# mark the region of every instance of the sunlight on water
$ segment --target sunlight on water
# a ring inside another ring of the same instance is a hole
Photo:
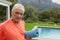
[[[60,29],[56,29],[46,28],[39,28],[39,34],[40,40],[42,38],[46,38],[44,39],[49,38],[51,40],[60,40]]]

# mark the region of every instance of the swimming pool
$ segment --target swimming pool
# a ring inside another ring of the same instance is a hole
[[[44,27],[39,27],[41,26],[37,27],[39,32],[39,39],[42,40],[60,40],[60,28],[56,28]]]

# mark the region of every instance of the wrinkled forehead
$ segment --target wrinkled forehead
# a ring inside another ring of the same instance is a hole
[[[17,8],[15,8],[14,11],[16,12],[20,12],[24,13],[23,8],[19,7]]]
[[[15,7],[13,12],[17,12],[24,13],[23,8],[21,7]]]
[[[12,11],[15,11],[13,12],[18,11],[22,11],[23,14],[25,11],[25,10],[24,6],[16,5],[14,7],[13,5]]]

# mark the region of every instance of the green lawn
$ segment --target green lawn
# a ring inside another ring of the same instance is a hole
[[[54,23],[46,22],[38,22],[36,23],[26,23],[26,27],[25,27],[27,31],[30,30],[35,26],[47,26],[52,27],[50,26],[55,27],[59,27],[60,29],[60,23],[56,24],[56,26],[54,26]]]

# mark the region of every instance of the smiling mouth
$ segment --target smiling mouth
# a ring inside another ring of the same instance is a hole
[[[23,18],[15,18],[19,20]]]

